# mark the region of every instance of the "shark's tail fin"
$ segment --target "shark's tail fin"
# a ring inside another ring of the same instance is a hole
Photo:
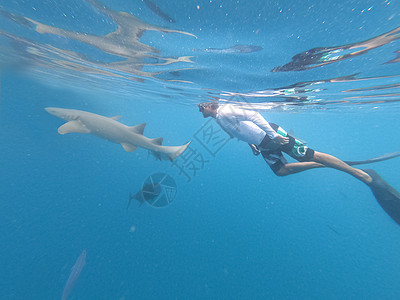
[[[162,146],[162,151],[156,151],[158,152],[151,151],[151,152],[157,159],[164,160],[170,160],[171,162],[184,152],[191,142],[191,141],[186,144],[182,146]]]
[[[168,154],[168,157],[171,162],[183,153],[187,148],[191,142],[191,141],[186,144],[182,146],[171,147],[171,148],[175,148],[172,152]]]

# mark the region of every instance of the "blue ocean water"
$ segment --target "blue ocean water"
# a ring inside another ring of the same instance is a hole
[[[368,188],[347,174],[329,169],[317,169],[286,177],[276,177],[261,158],[253,156],[248,144],[227,138],[212,119],[203,119],[196,105],[204,101],[228,102],[259,111],[267,120],[278,124],[307,142],[310,147],[346,160],[361,160],[400,150],[398,135],[400,108],[399,104],[400,6],[399,1],[314,1],[160,1],[142,0],[0,1],[0,138],[1,144],[0,167],[0,299],[60,299],[72,268],[82,251],[86,250],[86,262],[67,299],[399,299],[400,228],[381,208]],[[186,152],[173,162],[156,160],[143,149],[128,153],[120,146],[90,135],[73,133],[62,136],[56,130],[65,122],[45,112],[44,107],[58,107],[83,110],[110,117],[122,115],[120,122],[131,126],[146,122],[145,137],[164,137],[163,145],[176,146],[193,140]],[[133,199],[127,209],[130,196],[140,192],[146,179],[157,173],[169,174],[176,183],[176,195],[167,206],[160,208]],[[367,166],[374,169],[396,188],[400,190],[400,158]]]

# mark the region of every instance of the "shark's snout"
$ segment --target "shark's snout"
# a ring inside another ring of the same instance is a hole
[[[66,110],[61,108],[49,107],[45,108],[45,109],[47,112],[60,118],[66,118],[64,117],[68,114],[66,114]]]
[[[57,108],[50,107],[46,107],[45,110],[49,113],[55,115],[57,115]]]

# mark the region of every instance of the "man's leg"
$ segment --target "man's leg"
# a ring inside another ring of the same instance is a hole
[[[331,155],[325,153],[314,151],[313,161],[320,163],[328,167],[330,167],[347,173],[355,177],[361,181],[367,184],[371,183],[372,179],[367,173],[362,170],[352,167],[347,164],[341,160]]]
[[[279,176],[285,176],[297,173],[311,169],[325,167],[323,164],[315,162],[298,162],[294,163],[288,163],[281,166],[281,167],[275,174]]]
[[[313,161],[305,162],[291,163],[285,164],[275,173],[279,176],[284,176],[288,175],[293,174],[314,168],[327,167],[333,168],[347,173],[355,177],[363,182],[367,184],[371,183],[371,178],[368,174],[361,170],[350,166],[341,160],[331,155],[320,152],[314,151],[314,154],[312,158],[309,159]]]
[[[264,158],[278,176],[284,176],[319,167],[329,167],[348,173],[366,184],[370,184],[372,182],[372,178],[365,172],[350,166],[341,160],[331,155],[315,151],[309,148],[301,141],[289,135],[280,127],[274,124],[270,125],[274,125],[273,129],[283,136],[287,136],[290,142],[282,146],[279,150],[262,152]],[[289,164],[283,160],[283,157],[280,158],[280,163],[276,164],[273,157],[282,156],[281,150],[301,162],[297,163],[293,163]],[[262,149],[265,142],[266,146],[268,150],[268,139],[264,138],[263,142],[258,146]]]
[[[304,143],[288,136],[290,139],[289,144],[284,146],[279,150],[268,152],[263,150],[261,153],[264,158],[276,175],[281,176],[289,175],[315,168],[326,167],[330,167],[348,173],[368,185],[378,202],[382,207],[395,222],[400,225],[400,193],[392,187],[373,170],[362,170],[352,167],[341,160],[331,155],[315,151],[307,147]],[[295,163],[287,163],[280,150],[281,150],[300,162]]]

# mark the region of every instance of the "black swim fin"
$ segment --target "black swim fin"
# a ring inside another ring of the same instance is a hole
[[[380,205],[385,211],[396,223],[400,225],[400,193],[391,186],[383,179],[378,175],[378,173],[371,169],[365,169],[364,171],[371,176],[372,182],[368,185],[373,193],[376,199]]]

